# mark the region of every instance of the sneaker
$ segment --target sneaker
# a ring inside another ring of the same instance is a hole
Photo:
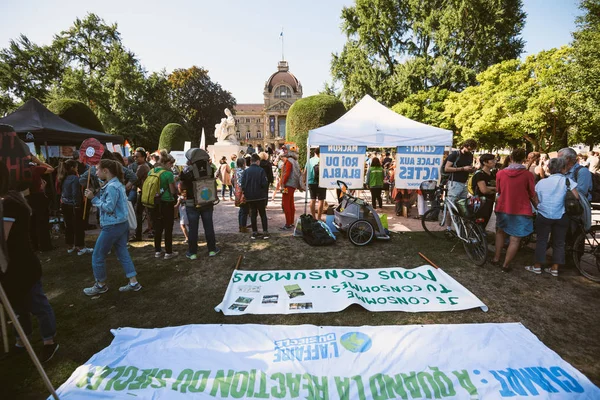
[[[59,344],[55,343],[51,344],[45,344],[43,347],[42,354],[40,360],[43,363],[50,361],[54,356],[59,348]]]
[[[74,252],[78,251],[78,249],[74,247],[72,248],[67,249],[67,253],[70,254],[74,253]]]
[[[195,254],[186,254],[186,257],[191,260],[195,260],[197,259],[197,255]]]
[[[155,258],[161,258],[159,257],[163,256],[164,253],[161,251],[159,252],[155,252]]]
[[[290,226],[286,225],[282,226],[284,227],[279,228],[280,231],[286,231],[290,230]]]
[[[270,234],[267,232],[263,232],[262,236],[263,240],[264,238],[265,240],[270,238]]]
[[[93,249],[83,247],[85,248],[80,249],[77,253],[78,257],[79,256],[87,254],[91,254],[93,253]]]
[[[254,240],[258,238],[258,234],[257,232],[253,232],[251,236],[252,237],[250,238]]]
[[[558,270],[556,270],[549,268],[544,268],[543,272],[550,274],[555,277],[558,277]]]
[[[119,288],[120,293],[121,292],[138,291],[142,288],[141,283],[137,282],[133,285],[132,286],[130,282],[126,285]]]
[[[91,287],[83,289],[84,294],[88,296],[93,296],[97,295],[102,294],[108,291],[108,285],[100,286],[98,282],[97,282]]]
[[[535,274],[540,274],[542,273],[542,269],[541,268],[537,268],[534,266],[525,266],[525,270],[531,272]]]
[[[209,257],[213,257],[217,255],[220,251],[220,249],[218,248],[214,251],[210,251],[209,253]]]
[[[164,257],[165,260],[171,259],[176,257],[178,256],[178,252],[176,251],[171,252],[173,253],[166,253]]]

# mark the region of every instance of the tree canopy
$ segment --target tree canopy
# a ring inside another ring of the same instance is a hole
[[[369,94],[386,104],[393,105],[411,94],[434,87],[455,91],[459,91],[475,83],[475,76],[491,65],[518,57],[523,50],[524,42],[520,35],[525,19],[521,0],[501,0],[495,1],[473,0],[408,0],[404,1],[384,0],[356,0],[354,6],[344,8],[342,12],[342,30],[348,39],[341,53],[333,55],[331,70],[333,77],[343,84],[343,98],[347,104],[352,105],[365,95]]]

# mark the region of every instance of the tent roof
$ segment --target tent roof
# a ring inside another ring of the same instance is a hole
[[[86,139],[91,138],[95,138],[103,143],[110,142],[118,144],[123,143],[123,137],[118,135],[112,135],[84,128],[69,122],[61,118],[49,110],[36,99],[32,98],[14,112],[5,117],[0,119],[0,123],[11,125],[24,141],[27,132],[31,132],[34,136],[35,143],[40,143],[72,145],[79,145]]]
[[[367,95],[345,114],[333,123],[309,131],[308,144],[312,146],[327,145],[357,145],[371,147],[389,147],[419,145],[427,145],[448,146],[452,144],[452,131],[430,126],[407,118],[387,108],[368,95]]]

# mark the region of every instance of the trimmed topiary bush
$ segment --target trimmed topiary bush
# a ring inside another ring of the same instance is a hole
[[[51,112],[72,123],[85,128],[100,132],[105,132],[103,125],[91,108],[81,101],[73,99],[59,99],[50,103],[47,107]]]
[[[159,149],[165,149],[169,152],[173,150],[184,150],[184,142],[188,140],[188,136],[184,128],[180,124],[174,123],[168,123],[163,129],[160,136],[159,145]]]
[[[343,103],[337,97],[326,95],[316,95],[300,99],[293,103],[288,112],[286,120],[286,140],[297,144],[299,152],[299,164],[303,166],[306,161],[306,143],[308,135],[308,131],[328,124],[333,122],[342,116],[346,111]]]

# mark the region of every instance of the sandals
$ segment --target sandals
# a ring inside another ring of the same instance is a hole
[[[537,268],[534,266],[525,266],[525,270],[531,272],[535,274],[540,274],[542,273],[542,269],[541,268]]]
[[[558,270],[554,270],[550,268],[544,268],[544,272],[549,274],[553,276],[554,277],[558,277]]]

